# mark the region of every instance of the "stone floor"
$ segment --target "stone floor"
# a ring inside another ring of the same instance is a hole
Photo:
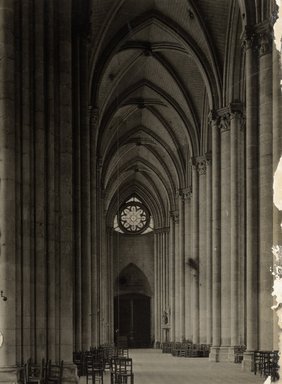
[[[169,354],[162,354],[160,350],[152,349],[135,349],[130,351],[130,356],[133,360],[134,384],[254,384],[263,384],[265,379],[250,372],[246,372],[242,371],[241,366],[237,364],[229,363],[210,363],[207,358],[181,358],[173,357]],[[104,384],[109,384],[111,379],[108,371],[104,377]],[[80,384],[85,384],[85,378],[81,378]]]

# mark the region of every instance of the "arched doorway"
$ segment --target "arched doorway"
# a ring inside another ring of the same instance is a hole
[[[128,344],[130,348],[149,347],[151,344],[151,289],[147,278],[141,269],[131,262],[120,273],[116,281],[115,287],[114,310],[114,318],[115,340],[116,342],[118,337],[126,338]]]
[[[146,347],[150,347],[150,320],[151,316],[150,305],[150,297],[142,294],[123,294],[115,297],[114,310],[114,320],[116,337],[119,336],[126,337],[129,347],[133,348]]]

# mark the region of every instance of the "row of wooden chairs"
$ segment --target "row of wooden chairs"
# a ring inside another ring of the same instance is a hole
[[[58,364],[54,363],[50,360],[46,361],[43,357],[40,364],[33,363],[30,359],[23,365],[21,371],[20,369],[21,381],[25,384],[61,384],[63,375],[63,360]]]
[[[121,347],[117,347],[110,345],[102,345],[102,346],[91,348],[87,351],[77,351],[73,353],[73,363],[77,365],[78,376],[87,376],[87,370],[91,369],[86,367],[90,365],[101,366],[103,371],[111,368],[111,362],[113,358],[120,357],[129,357],[129,353],[128,348]]]
[[[266,378],[270,376],[271,376],[271,381],[273,382],[277,380],[279,380],[279,372],[278,374],[279,368],[278,362],[279,360],[279,355],[278,351],[256,351],[255,353],[254,351],[253,370],[255,375],[258,374]]]
[[[208,357],[210,352],[210,345],[204,344],[194,344],[190,342],[174,342],[176,343],[171,342],[167,342],[162,344],[162,352],[165,353],[170,353],[173,355],[171,356],[180,357]]]

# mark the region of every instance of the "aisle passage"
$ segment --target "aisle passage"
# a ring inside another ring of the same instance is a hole
[[[130,356],[133,360],[134,378],[134,384],[207,384],[205,383],[214,384],[262,384],[264,379],[249,372],[242,371],[241,366],[237,364],[229,363],[210,363],[207,358],[180,358],[174,357],[169,354],[162,354],[160,350],[152,349],[136,349],[130,351]]]

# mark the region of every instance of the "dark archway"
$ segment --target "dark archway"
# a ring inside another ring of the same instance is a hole
[[[115,336],[116,342],[118,337],[126,338],[129,347],[134,348],[142,347],[143,348],[150,347],[151,342],[150,331],[151,308],[150,297],[142,294],[123,294],[115,297],[114,308],[114,316]]]
[[[115,340],[119,337],[126,340],[130,348],[147,347],[151,346],[151,289],[147,278],[141,269],[131,262],[121,271],[116,281],[115,288],[114,311],[114,318]]]

